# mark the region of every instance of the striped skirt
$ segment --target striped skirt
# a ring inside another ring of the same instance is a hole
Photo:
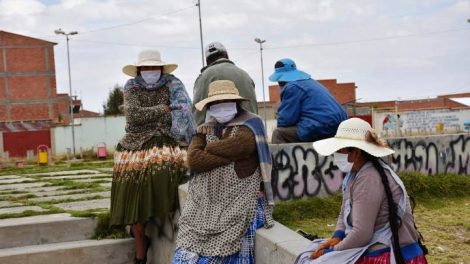
[[[142,150],[134,151],[119,149],[115,152],[111,198],[110,225],[124,225],[138,223],[145,223],[154,217],[164,218],[167,214],[174,212],[178,207],[178,185],[186,180],[186,169],[183,165],[186,155],[186,151],[176,147],[162,145],[164,146],[155,146]]]
[[[390,252],[385,252],[377,256],[362,256],[357,262],[356,260],[356,264],[389,264],[390,262]],[[406,261],[406,264],[427,264],[427,260],[426,260],[425,256],[418,256]]]

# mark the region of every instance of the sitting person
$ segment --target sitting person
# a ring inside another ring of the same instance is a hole
[[[272,213],[273,200],[270,177],[271,173],[271,158],[265,137],[264,127],[260,117],[241,108],[241,102],[247,100],[240,96],[235,84],[228,80],[220,80],[210,83],[207,98],[194,105],[198,111],[207,110],[210,117],[208,121],[199,126],[188,150],[188,164],[194,175],[189,179],[188,196],[178,223],[179,228],[176,243],[176,251],[172,264],[237,263],[254,263],[254,239],[255,231],[262,226],[269,227],[273,226]],[[261,181],[263,183],[264,194],[260,192]]]
[[[386,142],[379,138],[368,123],[358,118],[351,118],[341,123],[334,138],[325,139],[313,143],[314,149],[320,154],[325,156],[333,154],[335,165],[342,171],[348,173],[343,182],[343,200],[335,231],[331,239],[324,241],[314,241],[310,258],[304,257],[302,263],[348,263],[365,264],[369,263],[384,264],[394,263],[401,264],[423,264],[427,263],[425,256],[427,250],[420,240],[420,235],[416,228],[410,204],[410,200],[402,181],[397,175],[380,157],[392,154],[394,151],[388,147]]]
[[[275,63],[275,72],[268,78],[273,82],[278,82],[281,89],[281,103],[278,109],[277,128],[273,131],[272,142],[275,144],[301,142],[310,142],[334,136],[339,124],[344,120],[347,119],[347,115],[341,106],[322,84],[310,78],[310,75],[297,69],[294,61],[290,59],[281,59]]]

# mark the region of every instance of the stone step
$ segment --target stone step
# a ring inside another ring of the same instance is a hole
[[[0,263],[5,264],[45,264],[80,264],[85,263],[116,264],[125,264],[132,263],[134,256],[133,239],[122,239],[116,240],[107,239],[103,240],[85,240],[50,244],[0,249]]]
[[[42,215],[27,217],[4,219],[0,220],[0,249],[19,247],[34,245],[72,241],[89,239],[94,234],[94,230],[97,224],[97,219],[89,218],[73,217],[68,214],[52,214],[50,215]],[[0,263],[4,263],[1,259]]]

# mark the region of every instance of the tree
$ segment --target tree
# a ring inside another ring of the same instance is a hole
[[[107,115],[118,115],[123,114],[122,107],[119,107],[124,104],[123,95],[123,87],[117,84],[116,84],[113,89],[109,93],[108,99],[107,99],[106,103],[103,104],[104,113],[105,117]]]

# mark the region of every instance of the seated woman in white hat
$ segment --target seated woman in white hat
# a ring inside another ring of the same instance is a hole
[[[322,242],[314,241],[310,258],[305,257],[303,263],[357,263],[361,264],[372,263],[382,264],[389,263],[403,263],[414,264],[427,263],[425,256],[426,248],[421,244],[420,235],[416,228],[409,199],[402,181],[392,169],[380,158],[392,154],[394,151],[388,147],[386,142],[378,138],[375,132],[367,122],[357,118],[351,118],[340,123],[335,137],[314,142],[313,147],[320,154],[325,156],[333,154],[335,165],[342,171],[348,173],[343,183],[343,201],[340,214],[337,221],[336,230],[331,239]]]
[[[262,226],[269,227],[273,225],[272,214],[273,201],[270,178],[271,172],[271,157],[266,141],[264,127],[260,117],[242,109],[239,104],[246,99],[239,96],[239,92],[232,81],[225,80],[213,81],[209,86],[208,97],[195,105],[196,109],[200,111],[206,108],[210,116],[210,120],[198,127],[197,133],[193,138],[188,150],[188,166],[194,173],[189,182],[189,193],[178,223],[179,227],[176,244],[176,252],[173,260],[173,264],[233,263],[231,264],[254,263],[254,237],[256,229]],[[264,193],[259,192],[263,181]]]
[[[163,63],[157,50],[143,50],[138,56],[138,61],[136,65],[128,65],[123,68],[123,72],[131,77],[124,87],[124,108],[126,119],[126,133],[117,146],[114,158],[115,163],[113,173],[110,220],[110,225],[131,225],[131,233],[135,238],[135,244],[136,254],[134,263],[146,263],[147,253],[151,240],[144,235],[146,223],[152,218],[159,218],[163,221],[177,209],[178,203],[177,187],[180,182],[186,178],[186,170],[183,163],[186,158],[186,151],[179,148],[180,141],[188,142],[195,131],[194,122],[191,115],[191,101],[182,82],[171,73],[177,68],[176,64]]]

